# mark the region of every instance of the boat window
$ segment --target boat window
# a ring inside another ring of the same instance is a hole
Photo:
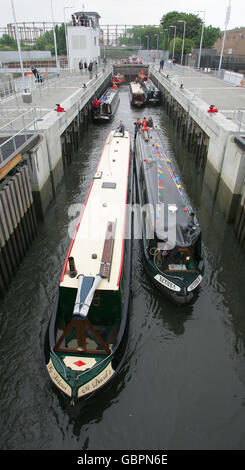
[[[104,114],[108,114],[109,112],[109,107],[108,103],[103,103],[102,106],[102,113]]]
[[[68,325],[64,331],[60,330],[57,331],[57,340],[54,349],[55,351],[66,352],[75,352],[82,351],[85,353],[98,354],[109,354],[110,352],[109,346],[104,339],[106,331],[105,325],[102,332],[102,327],[99,332],[99,327],[95,328],[92,324],[87,318],[83,320],[74,317]]]
[[[196,271],[196,266],[191,251],[187,248],[179,248],[175,253],[173,257],[169,255],[169,259],[166,255],[164,261],[165,267],[165,272],[180,271]]]
[[[113,189],[117,188],[116,187],[116,183],[110,182],[103,182],[102,184],[102,188]]]

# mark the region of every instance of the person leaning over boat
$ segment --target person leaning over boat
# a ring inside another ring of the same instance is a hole
[[[148,117],[150,118],[147,120],[146,126],[152,128],[153,128],[153,121],[152,117]]]
[[[135,127],[135,131],[134,136],[136,138],[137,133],[139,130],[141,126],[141,123],[139,118],[138,117],[135,123],[134,122]]]
[[[117,127],[117,131],[122,134],[123,138],[124,137],[125,129],[125,125],[124,127],[123,121],[120,121],[120,125]]]

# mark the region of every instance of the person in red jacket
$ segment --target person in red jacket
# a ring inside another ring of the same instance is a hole
[[[218,111],[218,109],[214,106],[216,105],[210,105],[209,110],[208,108],[208,113],[217,113]]]
[[[98,108],[101,103],[101,101],[97,99],[95,99],[93,103],[93,107],[96,108]]]
[[[64,108],[59,105],[61,104],[56,104],[57,108],[56,109],[57,112],[65,112]]]

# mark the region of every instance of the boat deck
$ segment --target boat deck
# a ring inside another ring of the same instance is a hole
[[[77,277],[73,278],[69,276],[68,267],[68,256],[74,258],[77,274],[83,274],[86,276],[96,276],[100,271],[100,267],[108,222],[116,222],[111,270],[109,280],[103,278],[97,290],[118,290],[122,266],[124,243],[124,236],[126,217],[126,209],[128,186],[128,176],[130,159],[131,155],[130,138],[129,132],[125,130],[125,136],[123,137],[111,130],[108,136],[95,174],[86,200],[81,212],[80,219],[67,257],[65,269],[62,275],[60,286],[74,288],[78,288],[78,281]]]
[[[133,94],[140,94],[144,93],[143,89],[141,84],[137,82],[131,82],[131,90]]]

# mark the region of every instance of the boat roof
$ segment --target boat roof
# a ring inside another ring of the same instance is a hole
[[[110,104],[115,96],[118,92],[118,90],[117,88],[113,89],[114,88],[108,88],[99,99],[101,101],[105,103],[109,103]]]
[[[140,93],[144,93],[144,91],[143,91],[141,83],[137,82],[131,82],[130,84],[132,92],[137,94]]]
[[[151,128],[147,131],[140,130],[137,134],[137,143],[139,147],[138,157],[144,173],[148,196],[149,203],[153,205],[156,218],[156,226],[158,239],[164,239],[165,236],[166,224],[163,211],[167,211],[162,204],[168,205],[168,210],[172,210],[176,211],[176,244],[179,246],[188,246],[192,244],[200,233],[200,228],[189,199],[180,178],[176,170],[175,164],[167,153],[160,130],[156,128]]]
[[[128,176],[131,153],[130,134],[126,130],[124,138],[115,131],[111,131],[107,138],[86,200],[82,208],[79,221],[69,250],[67,256],[61,279],[60,287],[78,288],[78,281],[77,277],[73,278],[69,276],[68,265],[68,258],[73,256],[77,273],[95,277],[100,271],[101,260],[103,252],[108,222],[116,222],[111,268],[109,280],[105,278],[100,283],[98,290],[118,290],[122,267],[124,248],[124,235],[126,219],[126,210],[128,187]]]

